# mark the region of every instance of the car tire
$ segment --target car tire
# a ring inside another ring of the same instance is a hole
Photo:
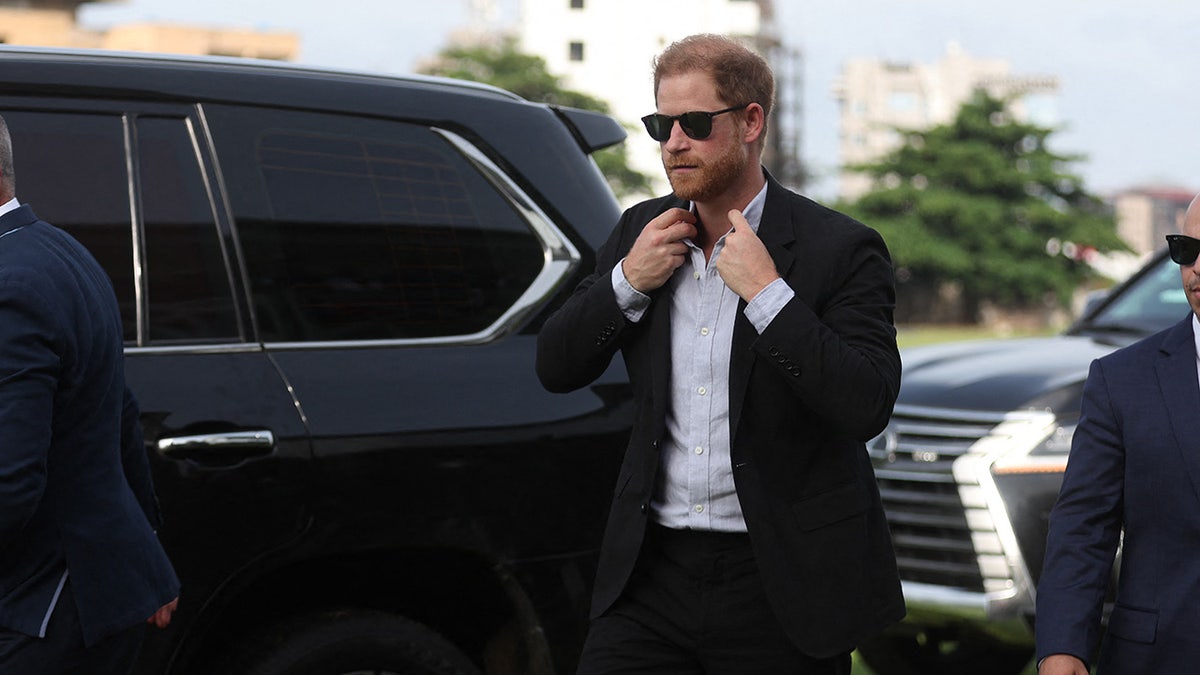
[[[982,637],[943,636],[928,632],[915,635],[884,634],[858,646],[859,657],[878,675],[960,675],[965,672],[974,675],[1019,675],[1028,665],[1033,656],[1033,647],[1014,646]]]
[[[447,639],[424,625],[398,615],[379,611],[347,610],[307,614],[295,617],[273,627],[259,640],[247,645],[242,651],[245,656],[234,671],[246,675],[343,675],[349,673],[368,672],[374,675],[480,675],[474,663]]]

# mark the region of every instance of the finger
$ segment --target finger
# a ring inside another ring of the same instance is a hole
[[[660,214],[650,221],[649,225],[659,229],[667,229],[679,222],[688,223],[694,223],[696,220],[695,215],[689,211],[678,208],[672,208]]]
[[[753,231],[748,222],[740,210],[732,209],[727,213],[727,217],[732,226],[730,232],[735,232],[738,228],[742,228],[742,230],[751,232]]]

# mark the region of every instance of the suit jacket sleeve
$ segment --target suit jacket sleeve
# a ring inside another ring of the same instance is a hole
[[[536,366],[538,375],[545,389],[558,393],[568,392],[588,385],[603,373],[626,337],[626,333],[637,326],[628,322],[618,305],[610,276],[614,267],[626,254],[647,220],[642,222],[628,210],[622,217],[608,240],[598,251],[595,271],[581,282],[561,308],[550,317],[539,333]]]
[[[1044,566],[1038,585],[1036,635],[1038,659],[1057,653],[1072,654],[1088,662],[1099,641],[1101,613],[1122,525],[1125,451],[1101,360],[1092,364],[1084,389],[1081,418],[1076,429],[1060,495],[1051,515]]]
[[[161,513],[151,476],[140,420],[140,409],[136,398],[126,386],[122,414],[121,453],[123,472],[151,526],[156,530],[161,526]]]
[[[900,360],[896,345],[893,312],[895,297],[891,261],[881,236],[866,227],[846,227],[828,244],[800,254],[793,271],[784,276],[797,295],[779,312],[754,345],[762,362],[779,370],[795,395],[826,424],[849,437],[865,441],[882,432],[891,415],[899,389]]]
[[[61,371],[58,349],[53,336],[58,334],[51,314],[53,305],[39,295],[30,279],[0,271],[0,551],[15,538],[36,511],[46,486],[48,454],[51,442],[51,423],[56,385]]]

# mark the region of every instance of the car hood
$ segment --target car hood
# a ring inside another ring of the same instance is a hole
[[[1007,411],[1031,408],[1050,408],[1060,412],[1078,408],[1081,389],[1092,360],[1110,352],[1115,348],[1086,337],[1060,336],[1049,338],[1009,339],[958,342],[910,348],[902,351],[903,371],[898,404],[976,410]]]

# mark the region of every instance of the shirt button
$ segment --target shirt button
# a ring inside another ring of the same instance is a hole
[[[698,270],[693,272],[693,277],[695,280],[699,280],[701,276],[699,271]]]
[[[700,446],[696,446],[694,450],[695,454],[700,455],[702,455],[704,451],[703,447]]]
[[[698,394],[702,396],[706,395],[707,391],[706,387],[700,386],[697,390]]]
[[[699,332],[703,336],[707,336],[709,333],[709,329],[706,327],[702,327]]]
[[[694,506],[694,511],[697,513],[701,513],[704,511],[704,507],[702,504],[698,504]]]

